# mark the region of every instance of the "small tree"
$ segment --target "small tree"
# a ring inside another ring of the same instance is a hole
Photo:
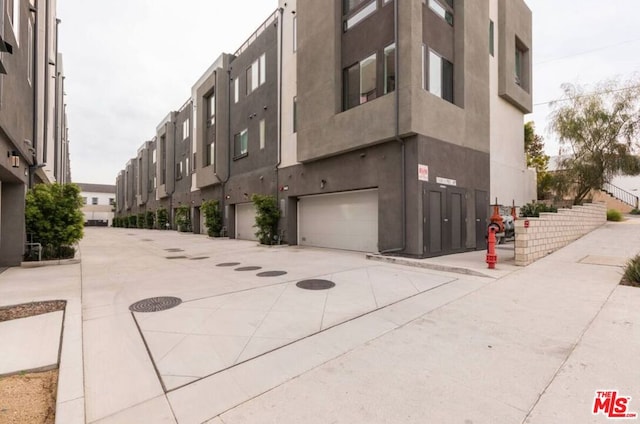
[[[191,231],[191,227],[190,210],[189,206],[183,205],[176,208],[176,216],[175,216],[177,228],[179,232],[187,232]]]
[[[145,228],[148,229],[153,229],[154,227],[154,223],[155,217],[153,212],[151,211],[146,211],[145,216]]]
[[[552,103],[553,111],[551,118],[550,128],[558,135],[564,157],[560,162],[563,177],[575,188],[574,204],[580,204],[592,190],[599,190],[616,175],[638,175],[640,171],[640,160],[635,154],[640,122],[640,111],[638,105],[640,97],[640,84],[634,80],[623,84],[612,80],[599,84],[592,93],[586,93],[583,87],[570,84],[563,84],[564,99]]]
[[[261,244],[271,245],[274,241],[274,237],[277,233],[278,222],[280,217],[280,211],[277,205],[277,201],[274,196],[253,194],[251,199],[256,209],[256,225],[253,226],[258,228],[258,230],[255,234],[259,239]]]
[[[43,258],[51,258],[72,257],[75,250],[72,246],[83,238],[84,216],[81,210],[83,203],[80,193],[80,188],[75,184],[55,184],[40,184],[28,191],[26,198],[25,212],[26,230],[31,237],[31,241],[41,243],[43,247]]]
[[[159,208],[156,212],[156,216],[158,225],[158,229],[163,230],[167,229],[168,218],[168,214],[166,209],[164,208]]]
[[[219,237],[223,226],[222,212],[221,211],[219,201],[210,200],[202,203],[201,207],[201,211],[205,217],[205,225],[207,228],[207,234],[211,237]]]
[[[524,127],[525,148],[527,167],[536,169],[537,177],[537,198],[542,199],[547,198],[550,194],[553,183],[553,177],[547,170],[550,157],[544,153],[544,138],[535,133],[535,123],[531,121],[526,123]]]

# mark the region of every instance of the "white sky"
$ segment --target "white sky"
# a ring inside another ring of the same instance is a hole
[[[233,53],[278,6],[277,0],[180,0],[112,0],[108,1],[58,0],[58,15],[62,20],[60,27],[60,50],[64,56],[70,139],[72,179],[77,182],[114,184],[117,174],[143,143],[153,137],[157,125],[169,111],[178,109],[189,97],[192,85],[222,52]],[[537,132],[545,136],[547,154],[557,154],[558,145],[546,130],[550,108],[544,103],[561,97],[560,85],[565,82],[592,84],[611,77],[629,78],[640,71],[640,2],[636,0],[618,0],[607,2],[592,0],[563,1],[553,0],[526,0],[534,15],[533,76],[534,104],[534,113],[524,118],[535,121]]]

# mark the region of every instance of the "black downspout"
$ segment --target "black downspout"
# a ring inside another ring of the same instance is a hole
[[[33,103],[32,148],[34,149],[32,152],[33,164],[29,167],[28,184],[28,188],[31,189],[34,183],[34,173],[38,164],[38,142],[37,138],[38,126],[38,62],[38,10],[38,0],[35,0],[34,5],[30,10],[34,16],[34,28],[33,32],[34,36],[33,41],[33,60],[32,67],[33,79],[32,83],[33,93]]]
[[[44,108],[43,145],[43,158],[42,163],[46,163],[47,159],[45,155],[47,154],[48,118],[49,102],[49,32],[50,12],[49,4],[46,4],[45,20],[45,34],[44,57]]]
[[[231,172],[231,158],[233,146],[231,131],[231,110],[232,100],[231,96],[232,92],[232,82],[231,74],[232,68],[229,64],[227,71],[228,83],[227,120],[227,130],[228,134],[227,139],[228,143],[227,156],[227,173],[225,177],[221,182],[221,193],[222,197],[221,208],[223,212],[223,223],[226,216],[227,222],[227,237],[230,237],[229,232],[229,217],[225,210],[226,206],[226,197],[225,193],[226,185],[230,178]],[[217,160],[217,155],[214,155],[214,161]]]
[[[399,41],[399,31],[398,20],[399,22],[398,4],[399,0],[394,0],[394,33],[396,48],[394,63],[396,73],[395,78],[395,140],[399,142],[401,146],[401,206],[402,238],[402,247],[398,248],[390,249],[380,252],[382,254],[402,252],[406,250],[406,202],[407,198],[406,191],[406,150],[405,141],[399,135],[399,73],[399,58],[400,54]]]
[[[54,109],[55,123],[54,146],[54,176],[59,183],[65,183],[61,168],[59,169],[62,158],[62,152],[60,144],[60,138],[59,134],[60,128],[59,123],[60,113],[59,109],[60,83],[60,76],[58,70],[58,52],[59,46],[58,39],[60,19],[56,19],[55,46],[55,104]]]
[[[279,50],[280,52],[278,84],[279,95],[278,114],[278,131],[277,162],[275,168],[275,172],[276,182],[275,186],[276,194],[275,194],[277,205],[279,204],[279,168],[282,161],[281,157],[282,141],[282,115],[283,93],[283,58],[284,54],[283,45],[284,9],[282,7],[278,9],[280,13],[279,25],[280,35],[280,43]],[[282,243],[282,240],[278,239],[278,243]]]

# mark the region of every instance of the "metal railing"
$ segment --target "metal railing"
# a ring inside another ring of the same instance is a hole
[[[234,56],[238,56],[244,52],[267,28],[270,25],[276,21],[279,10],[276,10],[260,25],[256,31],[254,31],[241,47],[235,52]]]
[[[602,189],[605,192],[624,203],[633,207],[637,209],[639,208],[639,197],[633,194],[628,192],[621,188],[609,183],[604,183]]]

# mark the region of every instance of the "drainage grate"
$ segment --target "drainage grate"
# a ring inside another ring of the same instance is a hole
[[[248,266],[244,267],[240,267],[235,269],[235,271],[253,271],[261,269],[263,267],[257,266]]]
[[[135,312],[141,312],[145,313],[150,312],[157,312],[170,309],[175,307],[181,304],[182,300],[176,297],[155,297],[153,298],[144,299],[133,304],[129,307],[130,311]]]
[[[216,265],[216,266],[221,267],[230,267],[240,265],[240,263],[238,262],[228,262],[226,263],[221,263]]]
[[[178,248],[167,248],[169,249],[164,249],[165,251],[170,252],[182,252],[185,250]]]
[[[327,280],[315,279],[311,279],[309,280],[304,280],[297,283],[296,284],[297,287],[308,290],[324,290],[329,289],[335,287],[335,283],[331,281]]]
[[[206,256],[201,256],[203,257],[193,257],[189,259],[191,260],[202,260],[210,258]]]
[[[274,277],[281,276],[287,274],[287,272],[283,271],[265,271],[267,272],[262,272],[257,274],[258,277]]]
[[[171,260],[176,259],[185,259],[188,257],[186,256],[169,256],[165,258]]]

